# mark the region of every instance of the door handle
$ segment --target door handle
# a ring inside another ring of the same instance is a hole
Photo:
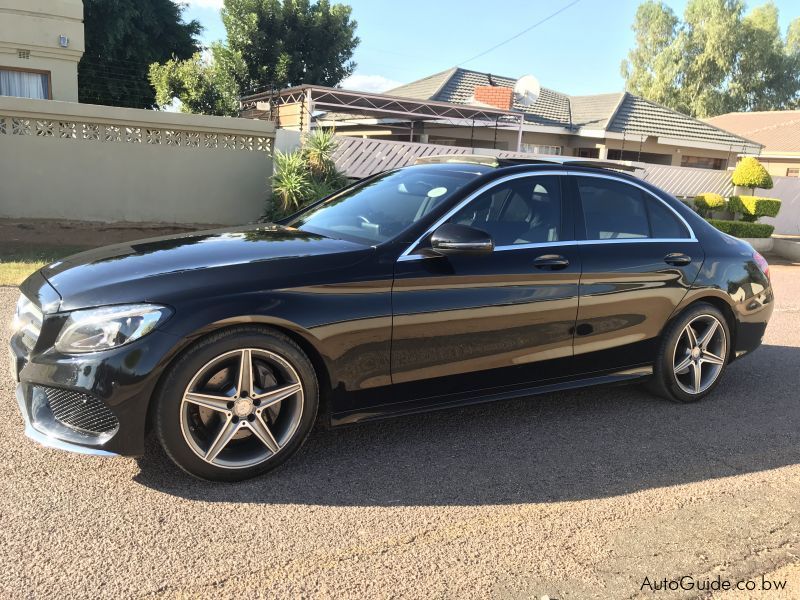
[[[539,269],[558,270],[566,268],[569,264],[569,260],[565,256],[554,254],[546,254],[538,257],[533,261],[534,267]]]
[[[668,264],[675,266],[685,266],[691,263],[692,260],[690,256],[682,253],[670,253],[664,257],[664,261]]]

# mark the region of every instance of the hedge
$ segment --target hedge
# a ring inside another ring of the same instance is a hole
[[[737,186],[748,188],[754,188],[771,189],[773,186],[772,178],[760,162],[755,157],[745,157],[739,161],[732,174],[732,183]]]
[[[781,205],[780,199],[751,196],[731,196],[728,205],[728,209],[735,214],[739,214],[751,218],[746,220],[754,220],[760,217],[775,217],[779,212]]]
[[[715,193],[703,193],[695,196],[694,203],[696,208],[702,211],[708,211],[724,207],[726,202],[724,197],[722,195]]]
[[[774,226],[767,224],[742,221],[732,221],[712,219],[707,219],[709,223],[719,230],[730,235],[740,238],[767,238],[771,236],[774,230]]]

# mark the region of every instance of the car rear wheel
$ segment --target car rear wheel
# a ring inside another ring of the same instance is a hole
[[[726,367],[729,353],[730,335],[728,324],[723,314],[714,306],[704,303],[699,303],[691,307],[671,323],[664,334],[654,368],[654,375],[649,385],[652,391],[670,400],[683,403],[695,402],[709,394],[719,382]]]
[[[156,430],[162,445],[172,460],[186,472],[203,479],[233,481],[249,478],[273,469],[290,457],[302,444],[315,421],[318,404],[318,389],[316,375],[309,359],[293,341],[278,331],[253,327],[241,327],[209,336],[191,348],[169,371],[156,399]]]

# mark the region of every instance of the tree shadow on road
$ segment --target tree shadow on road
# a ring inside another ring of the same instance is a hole
[[[265,476],[237,484],[199,482],[178,470],[152,441],[136,479],[141,484],[175,496],[204,501],[354,506],[483,505],[593,499],[800,464],[800,347],[765,345],[756,353],[732,364],[712,397],[693,405],[673,404],[651,396],[636,386],[589,389],[425,414],[312,434],[303,449],[282,467]]]

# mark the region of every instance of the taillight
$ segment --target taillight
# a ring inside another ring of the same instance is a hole
[[[763,273],[769,278],[770,276],[769,265],[766,259],[758,252],[754,251],[753,256],[754,261]]]

